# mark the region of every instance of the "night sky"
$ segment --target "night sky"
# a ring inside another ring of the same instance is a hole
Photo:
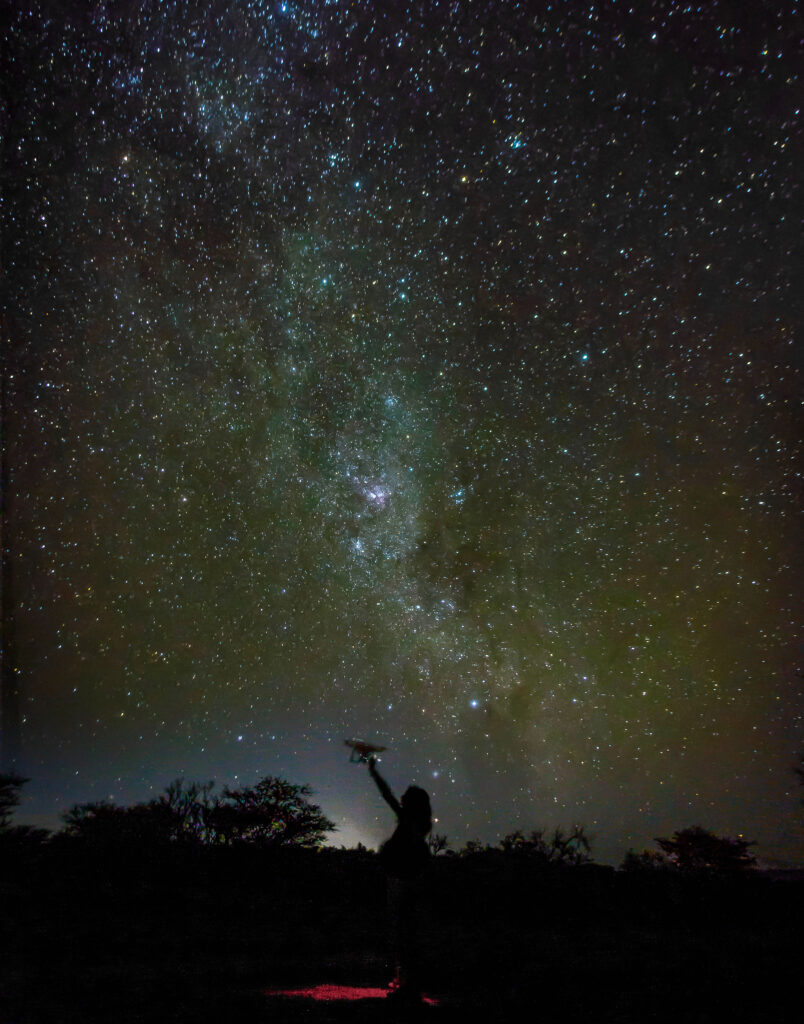
[[[804,863],[801,790],[791,769],[804,745],[800,633],[799,394],[793,335],[801,316],[799,151],[799,32],[794,3],[539,3],[370,0],[18,2],[4,53],[3,164],[9,545],[27,796],[18,820],[51,823],[74,801],[150,799],[178,775],[232,785],[275,774],[306,784],[340,829],[332,842],[376,846],[393,825],[363,766],[349,765],[345,737],[386,744],[381,769],[397,792],[413,781],[430,791],[438,831],[456,847],[514,830],[585,823],[597,858],[618,863],[627,849],[693,824],[757,840],[765,862]]]

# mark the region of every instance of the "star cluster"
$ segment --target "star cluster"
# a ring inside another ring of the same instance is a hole
[[[793,146],[799,124],[795,5],[454,2],[100,2],[65,6],[42,1],[16,9],[8,34],[4,164],[10,550],[14,561],[15,632],[24,719],[22,764],[41,812],[101,795],[134,800],[181,773],[228,782],[271,772],[311,784],[346,841],[377,842],[385,826],[361,775],[344,762],[343,737],[378,739],[395,785],[414,777],[431,791],[439,826],[455,843],[515,829],[584,820],[605,857],[690,823],[755,835],[782,859],[796,856],[792,763],[802,744],[796,531],[798,386],[792,336],[802,308],[791,277],[800,251]]]

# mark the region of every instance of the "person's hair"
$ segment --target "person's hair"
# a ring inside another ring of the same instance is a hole
[[[427,835],[432,827],[432,817],[430,800],[427,792],[420,787],[411,785],[402,796],[401,804],[405,815],[415,829],[423,835]]]

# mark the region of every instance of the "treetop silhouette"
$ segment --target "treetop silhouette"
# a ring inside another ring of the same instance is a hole
[[[309,786],[293,784],[281,778],[267,776],[253,787],[225,788],[221,796],[212,796],[214,783],[187,783],[182,779],[175,779],[157,799],[127,807],[120,807],[105,801],[75,805],[62,816],[65,823],[64,835],[100,845],[158,844],[175,843],[205,845],[246,843],[268,847],[290,846],[308,848],[318,848],[335,826],[323,813],[320,807],[306,799],[313,793]]]

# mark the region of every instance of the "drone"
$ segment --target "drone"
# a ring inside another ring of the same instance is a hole
[[[374,754],[384,751],[386,747],[373,745],[361,740],[347,739],[344,744],[351,747],[350,763],[367,763]]]

